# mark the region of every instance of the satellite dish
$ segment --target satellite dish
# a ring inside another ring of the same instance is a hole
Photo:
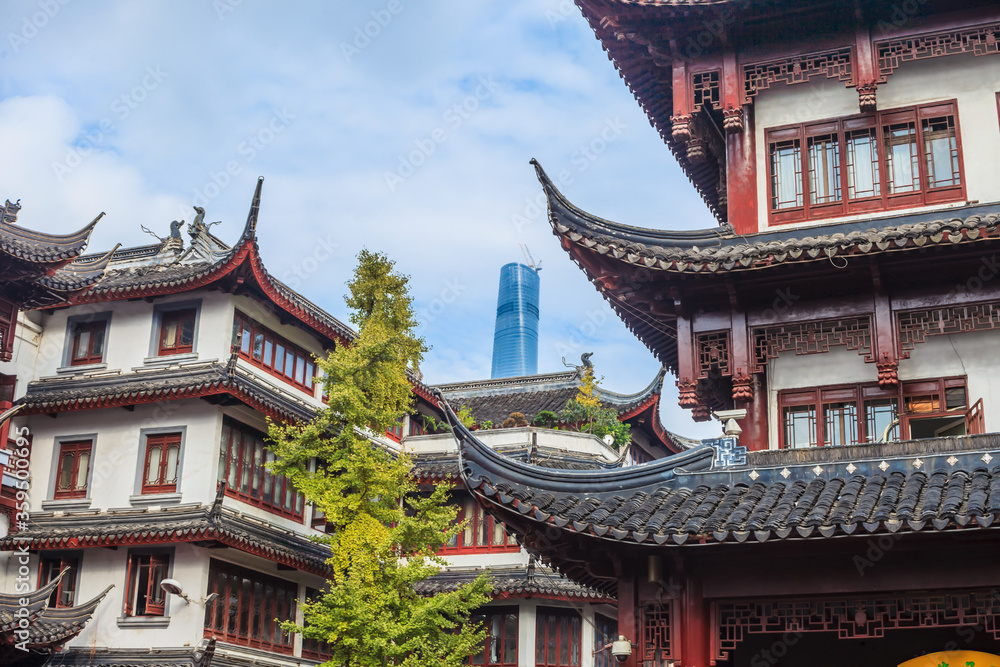
[[[183,590],[180,582],[174,579],[165,579],[161,581],[160,586],[162,590],[168,593],[180,596],[183,595]]]

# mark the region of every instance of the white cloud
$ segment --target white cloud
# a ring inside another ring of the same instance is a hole
[[[582,17],[567,0],[433,4],[400,0],[402,7],[349,62],[342,49],[389,5],[388,0],[355,2],[237,3],[220,18],[210,3],[123,2],[70,2],[14,54],[8,43],[0,46],[1,197],[22,198],[24,224],[57,232],[78,228],[101,211],[108,212],[94,237],[94,248],[145,243],[140,224],[165,233],[170,220],[187,215],[196,193],[211,195],[205,209],[222,238],[234,239],[242,225],[257,175],[266,176],[259,231],[265,262],[278,278],[295,279],[298,290],[339,317],[345,317],[342,295],[360,247],[386,251],[411,278],[418,311],[434,314],[421,330],[434,347],[423,369],[429,382],[488,377],[499,267],[520,257],[519,242],[543,260],[540,371],[559,371],[561,351],[593,311],[611,311],[554,239],[542,214],[521,228],[512,222],[540,192],[528,159],[536,156],[551,174],[570,172],[563,192],[578,205],[604,217],[647,226],[696,227],[715,224],[617,74]],[[611,316],[572,350],[591,351],[608,388],[625,393],[642,389],[657,371],[657,362],[615,317]],[[104,120],[112,124],[81,162],[60,180],[51,165],[84,146]],[[385,176],[431,139],[435,150],[392,191]],[[23,0],[0,7],[0,25],[15,26],[38,9],[37,0]],[[611,122],[624,128],[593,160],[579,153]],[[670,429],[688,433],[716,433],[672,409]],[[256,148],[276,114],[291,116],[285,126]],[[333,247],[328,260],[314,266],[309,260],[317,242]],[[494,81],[499,88],[475,99],[481,80]],[[463,286],[457,297],[442,299],[449,283]],[[431,138],[438,128],[446,131],[442,142]],[[448,113],[465,102],[474,109]],[[233,163],[238,173],[223,177]]]

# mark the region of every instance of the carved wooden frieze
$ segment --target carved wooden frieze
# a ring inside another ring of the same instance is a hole
[[[754,327],[752,334],[754,345],[754,366],[751,373],[762,372],[769,360],[777,357],[783,352],[794,351],[796,355],[814,354],[827,352],[832,347],[843,346],[850,350],[856,350],[870,363],[875,361],[873,350],[872,327],[869,317],[855,317],[815,322],[794,323],[765,327]]]
[[[804,83],[818,76],[837,79],[848,84],[853,84],[853,74],[852,51],[850,46],[838,49],[808,54],[795,57],[745,65],[743,69],[744,75],[744,91],[746,98],[750,100],[760,92],[777,83],[793,84]]]
[[[977,56],[1000,53],[998,38],[1000,34],[1000,24],[994,23],[972,27],[876,42],[877,61],[879,70],[879,82],[885,83],[887,79],[903,62],[966,53],[972,53]]]

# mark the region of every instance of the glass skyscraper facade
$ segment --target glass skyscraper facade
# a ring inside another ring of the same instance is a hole
[[[536,270],[520,263],[510,263],[501,268],[492,362],[492,379],[537,374],[540,279]]]

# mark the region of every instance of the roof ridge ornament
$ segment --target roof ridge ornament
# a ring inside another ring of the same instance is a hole
[[[264,176],[259,176],[246,223],[243,233],[241,237],[241,241],[251,239],[256,240],[256,227],[258,218],[262,187]]]

